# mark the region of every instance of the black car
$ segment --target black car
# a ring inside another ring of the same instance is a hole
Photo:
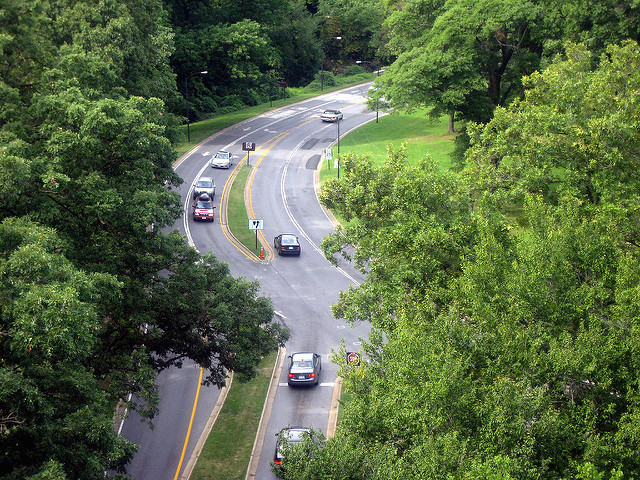
[[[313,451],[322,447],[324,439],[320,432],[314,432],[313,429],[305,427],[285,427],[276,434],[277,438],[273,462],[273,470],[278,476],[282,476],[284,469],[284,458],[294,452],[306,456],[313,456]]]
[[[321,355],[311,352],[298,352],[289,356],[290,360],[288,374],[288,385],[317,385],[319,381],[319,376],[321,369]]]
[[[292,234],[280,234],[274,238],[274,249],[277,251],[278,255],[300,255],[301,249],[298,237]]]

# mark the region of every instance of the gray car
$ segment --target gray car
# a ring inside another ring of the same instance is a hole
[[[193,185],[194,188],[193,193],[193,197],[194,199],[198,198],[201,194],[206,193],[212,199],[214,198],[215,194],[216,185],[211,177],[200,177]]]
[[[288,386],[299,385],[318,385],[319,381],[319,376],[321,369],[321,355],[311,352],[298,352],[289,356],[290,361],[288,375]]]

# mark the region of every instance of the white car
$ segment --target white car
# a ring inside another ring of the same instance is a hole
[[[343,119],[343,114],[340,110],[332,109],[326,109],[320,116],[321,120],[324,122],[335,122]]]
[[[222,150],[217,152],[211,160],[210,164],[212,168],[226,168],[226,169],[230,168],[234,155],[227,151]]]

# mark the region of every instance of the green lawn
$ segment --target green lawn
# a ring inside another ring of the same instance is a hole
[[[419,111],[411,114],[392,114],[380,116],[378,122],[373,121],[344,136],[340,142],[340,155],[350,152],[369,156],[375,164],[383,163],[387,155],[387,149],[389,145],[396,149],[405,141],[407,145],[408,162],[416,163],[428,154],[444,169],[451,168],[452,164],[450,155],[453,151],[455,134],[447,134],[448,122],[447,116],[433,121],[427,116],[426,111]],[[333,162],[324,161],[320,175],[321,182],[338,174],[333,166]],[[337,157],[337,145],[332,148],[333,157]]]
[[[263,359],[258,369],[258,375],[249,382],[244,383],[234,380],[222,409],[198,459],[190,478],[192,480],[243,480],[245,476],[268,389],[277,352]]]

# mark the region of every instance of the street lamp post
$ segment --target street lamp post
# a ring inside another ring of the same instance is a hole
[[[188,75],[185,79],[185,90],[186,108],[187,130],[187,139],[190,143],[190,129],[189,112],[190,114],[189,107],[189,103],[188,82],[189,78],[195,75],[200,75],[198,74],[204,75],[208,73],[208,71],[204,71],[194,72]]]

